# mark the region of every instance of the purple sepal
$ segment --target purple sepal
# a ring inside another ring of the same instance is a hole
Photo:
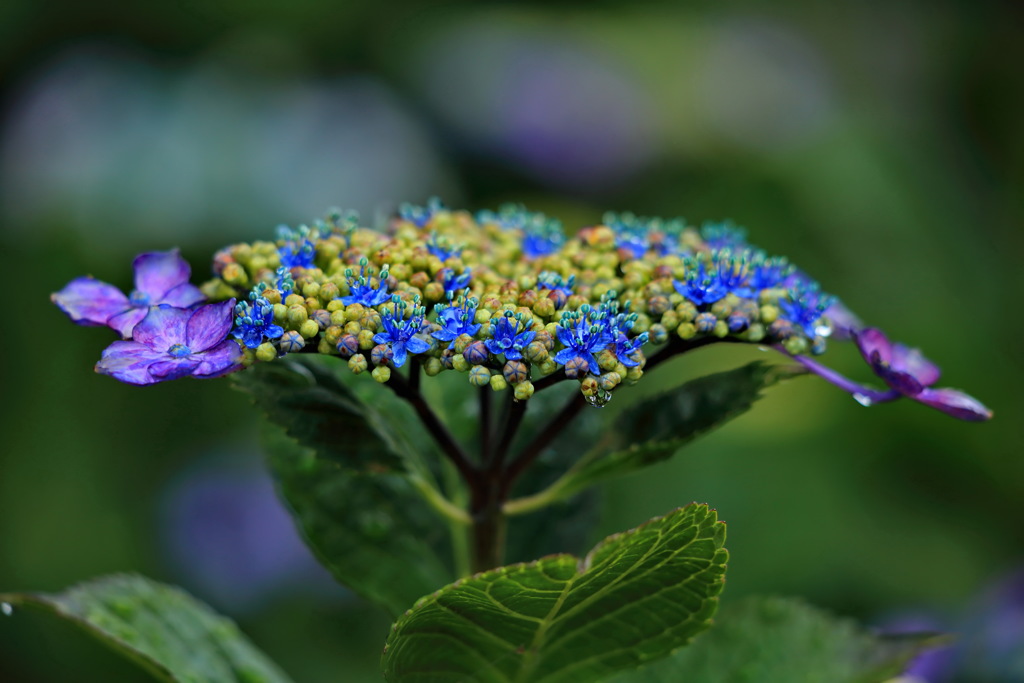
[[[831,383],[849,392],[860,402],[865,405],[888,401],[904,396],[920,402],[959,419],[971,421],[983,421],[992,418],[993,412],[971,396],[958,390],[946,388],[928,388],[940,378],[940,369],[918,350],[890,341],[882,331],[876,328],[868,328],[854,333],[854,339],[862,355],[875,373],[890,387],[889,391],[880,391],[852,381],[840,374],[804,356],[792,356],[795,360]],[[777,349],[785,353],[782,347],[778,345]]]
[[[76,323],[87,325],[107,325],[126,338],[132,338],[135,326],[145,319],[151,306],[166,304],[179,308],[186,308],[202,302],[206,298],[199,289],[189,283],[190,267],[176,248],[167,252],[147,252],[136,257],[133,262],[135,290],[128,297],[112,285],[86,277],[75,279],[62,290],[52,295],[50,299]]]
[[[74,322],[81,325],[100,326],[107,325],[111,317],[126,310],[130,305],[128,297],[112,285],[87,276],[74,279],[60,291],[51,295],[51,301]]]
[[[136,385],[146,385],[187,376],[202,378],[218,377],[241,368],[242,353],[238,343],[227,339],[233,319],[234,300],[192,309],[175,308],[165,304],[151,308],[147,316],[134,328],[135,340],[114,342],[105,350],[96,366],[96,372],[109,375],[123,382]]]

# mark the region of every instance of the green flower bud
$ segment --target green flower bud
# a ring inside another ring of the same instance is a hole
[[[536,340],[536,339],[523,350],[523,354],[530,362],[537,363],[542,363],[549,358],[549,352],[543,343]]]
[[[330,355],[335,353],[335,346],[322,337],[318,342],[317,351],[319,354]]]
[[[697,332],[696,326],[690,322],[679,323],[676,329],[677,336],[684,340],[689,340],[696,336]]]
[[[288,307],[297,306],[305,306],[305,301],[304,297],[298,294],[292,293],[285,298],[283,303]]]
[[[347,316],[344,310],[336,310],[331,313],[330,321],[333,326],[344,326],[348,321]],[[328,306],[328,310],[330,310],[330,305],[336,302],[332,302]]]
[[[495,374],[491,376],[490,381],[490,386],[493,391],[497,392],[502,391],[508,388],[508,383],[502,375]]]
[[[502,372],[504,379],[510,384],[517,384],[527,380],[529,377],[529,369],[526,364],[521,361],[515,360],[510,360],[505,363]]]
[[[437,358],[429,356],[423,364],[423,367],[425,374],[431,377],[438,375],[443,371],[444,367],[441,361]]]
[[[304,306],[298,305],[290,305],[287,310],[287,317],[289,325],[297,328],[299,326],[308,320],[308,312]]]
[[[650,342],[654,344],[662,344],[668,341],[668,331],[661,323],[656,323],[651,325],[648,331]]]
[[[757,323],[753,323],[747,330],[745,335],[747,340],[754,343],[762,341],[764,338],[766,333],[764,325]]]
[[[783,345],[788,354],[795,355],[805,354],[808,349],[808,343],[805,337],[797,335],[793,335],[783,341]]]
[[[603,374],[597,379],[599,388],[605,391],[610,391],[612,390],[621,383],[622,379],[621,375],[615,371]]]
[[[391,378],[391,368],[385,365],[381,365],[376,367],[375,367],[371,374],[374,380],[380,383],[385,383]]]
[[[527,400],[535,393],[534,385],[529,380],[515,385],[514,392],[514,398],[519,401]]]
[[[265,362],[271,361],[277,358],[277,350],[273,344],[268,342],[264,342],[257,347],[255,354],[257,360]]]
[[[601,391],[597,379],[589,375],[580,382],[580,389],[584,396],[588,398],[594,397]]]
[[[306,339],[311,339],[317,336],[320,332],[320,328],[316,321],[309,319],[300,324],[298,331],[301,336]]]
[[[460,372],[468,372],[471,367],[469,363],[462,354],[457,354],[452,358],[453,368]]]
[[[332,282],[327,282],[319,286],[318,298],[323,304],[327,306],[340,296],[340,291],[337,285]]]
[[[373,348],[376,344],[373,339],[374,333],[368,330],[361,329],[357,335],[358,343],[359,348],[364,351],[368,351]]]
[[[241,288],[245,288],[249,286],[249,278],[244,268],[237,263],[228,263],[224,268],[221,274],[222,279],[230,285]]]
[[[724,338],[729,335],[729,331],[728,324],[723,320],[718,320],[715,324],[712,331],[715,337]]]
[[[366,357],[362,354],[356,354],[350,357],[347,364],[352,373],[357,375],[366,371],[369,365]]]
[[[287,324],[288,309],[286,305],[282,304],[276,304],[273,306],[274,314],[274,321],[279,324],[283,325]]]
[[[321,287],[319,283],[314,282],[310,282],[303,285],[302,290],[302,295],[308,298],[311,297],[318,297]]]
[[[776,321],[779,315],[779,309],[773,305],[765,305],[760,307],[759,313],[761,322],[768,325]]]
[[[469,373],[469,382],[475,386],[480,387],[487,386],[490,382],[491,376],[490,372],[486,367],[480,366],[474,366]]]

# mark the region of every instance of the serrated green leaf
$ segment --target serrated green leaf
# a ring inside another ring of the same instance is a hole
[[[454,681],[481,683],[567,683],[599,681],[617,672],[666,656],[706,628],[717,605],[717,597],[723,586],[727,552],[723,547],[726,528],[706,505],[691,504],[630,531],[607,538],[581,560],[569,555],[551,556],[531,563],[507,566],[458,581],[424,598],[395,623],[382,662],[386,678],[394,683],[436,683]]]
[[[328,359],[299,359],[266,364],[237,375],[237,386],[251,395],[268,416],[263,432],[270,467],[282,496],[315,554],[339,582],[398,615],[418,598],[453,580],[454,572],[444,558],[451,557],[450,526],[423,500],[421,487],[432,476],[404,434],[410,416],[399,406],[381,401],[390,411],[379,410],[361,399],[331,372]],[[386,388],[373,386],[386,395]]]
[[[849,620],[839,618],[796,600],[772,597],[747,599],[724,608],[716,618],[714,626],[691,645],[668,658],[612,679],[613,683],[790,683],[883,683],[902,673],[911,659],[923,650],[941,643],[941,637],[928,636],[885,638],[871,634]]]
[[[138,576],[116,575],[81,584],[59,594],[27,593],[0,595],[0,602],[42,608],[82,628],[121,654],[133,660],[160,680],[182,683],[287,683],[291,680],[272,662],[250,643],[231,620],[217,614],[182,590]]]
[[[604,479],[622,475],[669,458],[683,445],[700,435],[746,412],[762,395],[763,390],[784,379],[803,373],[802,369],[754,362],[736,369],[705,376],[631,406],[623,411],[608,430],[606,439],[587,455],[557,483],[559,498],[563,498]]]

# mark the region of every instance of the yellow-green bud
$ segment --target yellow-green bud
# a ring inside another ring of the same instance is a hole
[[[325,304],[329,304],[336,298],[340,297],[340,291],[337,285],[332,282],[327,282],[319,286],[319,290],[317,295],[320,301]]]
[[[346,323],[345,323],[342,329],[346,334],[357,335],[362,331],[362,327],[360,326],[358,322],[351,321]]]
[[[282,304],[276,304],[273,306],[274,316],[274,321],[281,324],[287,324],[288,309],[286,305]]]
[[[311,339],[319,334],[320,328],[316,321],[309,319],[299,325],[298,330],[301,336],[306,339]]]
[[[263,297],[271,304],[278,304],[282,303],[282,299],[281,292],[276,289],[266,289],[263,293]]]
[[[779,309],[773,305],[765,305],[760,307],[760,321],[766,325],[773,323],[778,319],[779,313]]]
[[[728,324],[723,320],[718,320],[715,324],[712,332],[716,337],[723,338],[729,335],[729,331]]]
[[[491,376],[490,372],[486,367],[480,366],[474,366],[469,373],[469,382],[475,386],[480,387],[487,386],[490,382]]]
[[[490,377],[490,385],[491,389],[497,392],[502,391],[508,388],[508,384],[504,377],[500,375],[495,374]]]
[[[438,375],[443,371],[444,367],[440,360],[434,357],[429,357],[423,363],[423,367],[425,374],[432,377]]]
[[[373,379],[379,383],[385,383],[391,378],[391,368],[385,365],[381,365],[376,367],[375,367],[371,373]]]
[[[318,297],[321,287],[318,283],[314,282],[310,282],[303,285],[302,290],[302,294],[306,297]]]
[[[788,354],[795,355],[800,355],[806,353],[808,349],[807,339],[802,336],[794,335],[784,340],[783,345]]]
[[[304,306],[305,302],[304,297],[296,293],[292,293],[287,296],[284,300],[284,304],[289,307],[294,306]]]
[[[616,372],[608,372],[598,377],[598,384],[601,389],[605,391],[610,391],[612,390],[621,383],[622,379],[621,375]]]
[[[303,323],[308,321],[308,311],[304,306],[298,305],[292,305],[288,307],[287,314],[287,318],[290,325],[297,328],[299,326]]]
[[[352,373],[357,375],[365,372],[368,367],[368,362],[366,358],[363,354],[355,354],[349,358],[347,365]]]
[[[763,340],[765,336],[765,329],[763,325],[759,323],[752,323],[746,332],[746,337],[749,342],[759,342]]]
[[[676,329],[676,333],[681,339],[688,340],[693,338],[697,333],[696,326],[690,322],[679,323]]]
[[[361,329],[357,335],[359,348],[364,351],[367,351],[373,348],[376,344],[373,339],[374,333],[368,330]]]
[[[471,366],[462,354],[457,354],[452,358],[453,368],[460,372],[468,372]]]
[[[228,263],[224,268],[221,275],[222,279],[229,284],[238,287],[246,287],[249,283],[249,279],[244,268],[237,263]]]
[[[343,329],[336,325],[332,325],[325,329],[324,339],[333,346],[337,344],[338,341],[343,333]]]
[[[274,345],[268,342],[264,342],[257,347],[255,354],[256,359],[260,361],[267,362],[271,361],[277,358],[277,350]]]
[[[592,376],[589,375],[580,382],[580,389],[584,396],[588,398],[596,396],[600,390],[597,380]]]
[[[515,385],[514,392],[514,398],[520,401],[527,400],[535,393],[534,385],[529,380]]]
[[[363,317],[365,310],[363,306],[357,302],[346,307],[345,312],[346,321],[358,321]]]
[[[331,324],[335,326],[344,326],[348,321],[346,314],[344,310],[334,310],[331,314]],[[330,310],[330,304],[327,309]]]

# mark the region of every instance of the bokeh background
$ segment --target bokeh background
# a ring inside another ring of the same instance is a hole
[[[921,624],[963,633],[955,665],[925,680],[1024,681],[1024,585],[1024,495],[1024,446],[1020,304],[1024,250],[1024,6],[1007,2],[716,3],[554,2],[519,4],[300,1],[140,3],[9,0],[0,4],[0,242],[6,281],[0,423],[0,589],[54,590],[103,573],[135,571],[183,586],[237,619],[254,640],[300,682],[374,681],[388,617],[331,583],[298,541],[261,468],[253,413],[225,382],[179,382],[140,390],[94,375],[91,369],[110,333],[71,326],[46,297],[82,273],[127,287],[136,252],[179,246],[203,280],[212,250],[231,241],[270,237],[276,225],[306,223],[332,206],[358,210],[372,224],[401,203],[440,195],[448,205],[482,210],[512,200],[562,217],[570,229],[593,223],[608,209],[702,221],[729,217],[750,229],[752,241],[799,264],[869,322],[924,350],[944,368],[943,383],[969,390],[997,412],[991,424],[964,424],[909,401],[865,409],[820,380],[808,377],[772,391],[750,414],[689,448],[672,462],[606,487],[600,523],[574,549],[691,500],[708,501],[729,524],[732,558],[726,600],[753,593],[792,594],[871,624]],[[22,683],[148,680],[82,634],[47,617],[21,612],[0,620],[0,680]],[[658,371],[678,379],[760,357],[755,349],[707,349]],[[829,362],[861,380],[869,378],[855,351],[835,344]]]

